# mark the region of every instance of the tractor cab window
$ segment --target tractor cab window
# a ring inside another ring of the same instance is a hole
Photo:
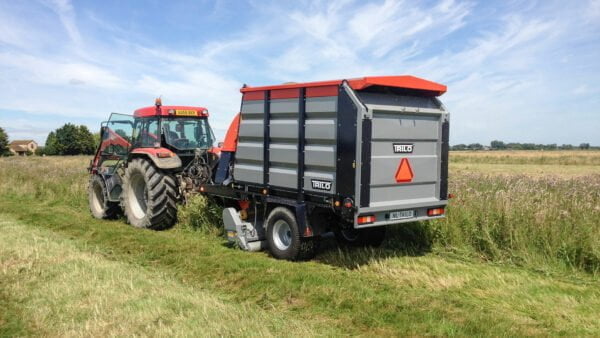
[[[106,155],[122,156],[126,155],[131,144],[133,128],[133,117],[130,115],[112,113],[109,119],[104,125],[102,129],[101,152]]]
[[[135,143],[136,147],[160,147],[160,134],[158,130],[158,118],[141,118],[136,121],[136,125],[134,135]]]
[[[119,162],[126,157],[131,146],[133,131],[133,116],[129,115],[112,113],[108,121],[102,123],[99,156],[98,166],[101,173],[111,173]]]
[[[162,127],[166,142],[170,145],[178,149],[185,150],[191,150],[196,148],[207,149],[213,146],[214,140],[214,136],[206,118],[171,118],[162,120]]]

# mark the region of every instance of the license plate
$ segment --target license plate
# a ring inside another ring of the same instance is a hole
[[[405,210],[401,211],[398,211],[390,212],[389,216],[389,220],[396,220],[409,218],[413,218],[414,216],[414,210]]]
[[[195,110],[175,110],[175,115],[182,116],[195,116],[197,115],[197,111]]]

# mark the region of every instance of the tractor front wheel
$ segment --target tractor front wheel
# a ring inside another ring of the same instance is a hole
[[[93,216],[98,219],[109,219],[116,218],[120,212],[120,205],[116,202],[112,202],[108,200],[108,194],[104,180],[101,176],[97,175],[90,176],[88,187],[88,197],[90,210]]]
[[[139,228],[146,228],[156,230],[162,230],[173,226],[176,221],[177,208],[176,204],[178,197],[176,181],[172,176],[155,168],[153,164],[147,160],[138,158],[131,161],[126,170],[123,179],[123,183],[122,202],[124,211],[128,221],[132,226]]]

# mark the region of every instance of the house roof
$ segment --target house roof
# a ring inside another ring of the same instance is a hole
[[[28,149],[26,145],[12,145],[12,144],[8,147],[11,149],[16,152],[24,152],[28,151]]]
[[[37,144],[34,140],[15,140],[9,143],[10,146],[27,145],[33,142]]]

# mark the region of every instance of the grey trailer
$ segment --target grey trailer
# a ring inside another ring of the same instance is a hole
[[[446,91],[446,86],[411,76],[383,76],[307,83],[297,83],[260,87],[243,86],[241,110],[228,131],[213,185],[202,186],[203,192],[235,200],[224,212],[228,238],[249,251],[267,247],[275,257],[294,260],[313,256],[320,234],[333,231],[341,245],[378,245],[383,241],[386,225],[442,218],[448,198],[448,159],[449,115],[438,98]]]

